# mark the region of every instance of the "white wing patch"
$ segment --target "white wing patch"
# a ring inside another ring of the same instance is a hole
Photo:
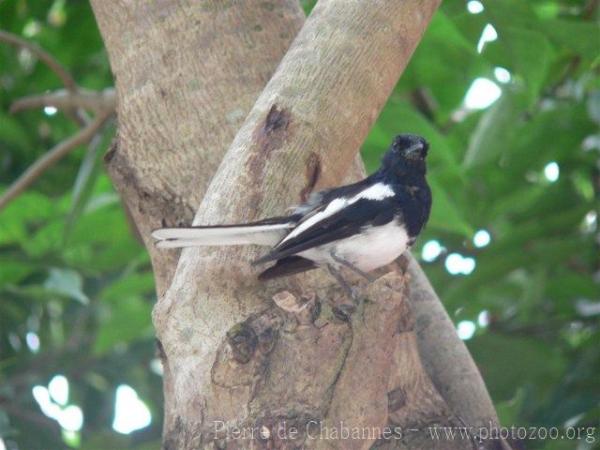
[[[360,192],[349,200],[348,204],[352,204],[361,199],[379,200],[383,200],[385,198],[390,197],[395,195],[393,189],[388,185],[380,182],[380,183],[375,184],[364,190]]]
[[[281,242],[281,244],[299,235],[325,219],[332,216],[344,208],[353,204],[362,199],[377,200],[381,200],[395,195],[393,190],[390,186],[380,182],[373,185],[350,198],[337,198],[331,201],[324,210],[316,214],[303,222],[290,233]]]

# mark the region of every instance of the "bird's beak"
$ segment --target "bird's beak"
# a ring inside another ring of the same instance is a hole
[[[406,157],[411,159],[415,159],[423,157],[424,145],[420,143],[417,143],[405,150],[405,153]]]

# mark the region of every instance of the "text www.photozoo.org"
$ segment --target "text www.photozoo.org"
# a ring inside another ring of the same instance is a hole
[[[242,426],[229,424],[223,421],[213,421],[213,431],[215,438],[230,440],[250,440],[254,439],[265,440],[271,439],[282,440],[306,439],[313,440],[400,440],[411,434],[420,433],[426,433],[431,440],[442,441],[466,440],[480,442],[491,440],[507,440],[511,441],[522,440],[564,440],[577,441],[582,440],[590,444],[598,442],[597,427],[589,426],[571,426],[562,428],[554,427],[530,427],[522,426],[500,427],[490,423],[487,427],[451,426],[431,426],[423,428],[405,428],[397,426],[371,427],[363,427],[351,426],[343,422],[333,425],[327,425],[316,420],[311,420],[302,425],[288,423],[284,419],[273,426]]]

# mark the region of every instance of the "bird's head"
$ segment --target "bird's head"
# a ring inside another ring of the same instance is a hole
[[[426,171],[426,165],[425,161],[429,147],[429,145],[424,138],[416,135],[406,134],[402,134],[394,138],[390,147],[384,156],[382,162],[382,168],[385,170],[390,170],[398,176],[403,176],[413,174],[424,174]]]

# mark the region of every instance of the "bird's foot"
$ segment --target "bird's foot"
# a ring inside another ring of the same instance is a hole
[[[332,265],[328,264],[327,266],[329,273],[333,276],[349,298],[354,298],[354,293],[352,288],[346,281],[339,271]]]
[[[340,257],[332,250],[330,253],[331,258],[336,262],[341,265],[351,270],[364,278],[371,284],[376,278],[360,269],[351,263]]]
[[[351,320],[351,316],[355,313],[356,309],[355,305],[351,303],[346,303],[338,305],[332,307],[332,311],[335,317],[343,321],[348,322]]]
[[[343,320],[348,320],[351,315],[359,309],[362,309],[364,301],[362,294],[361,289],[351,287],[346,281],[339,271],[331,265],[326,266],[333,277],[334,277],[345,293],[347,298],[351,299],[352,303],[343,303],[335,305],[332,305],[333,313],[339,318]]]

